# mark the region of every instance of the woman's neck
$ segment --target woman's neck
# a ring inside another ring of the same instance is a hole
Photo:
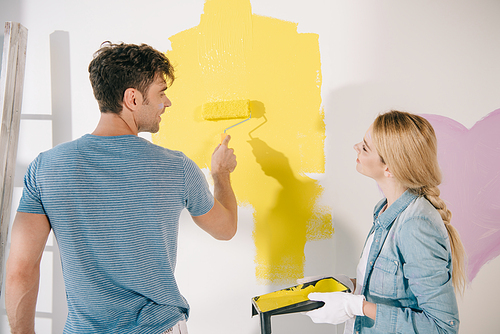
[[[389,207],[408,189],[399,182],[397,181],[393,178],[389,178],[391,179],[386,179],[384,183],[378,183],[380,188],[381,188],[384,195],[387,199],[387,207]]]

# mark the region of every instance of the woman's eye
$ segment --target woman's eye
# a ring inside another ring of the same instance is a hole
[[[366,145],[363,145],[363,149],[366,153],[367,151],[367,150],[365,146]]]

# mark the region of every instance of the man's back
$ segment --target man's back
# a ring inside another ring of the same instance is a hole
[[[145,44],[113,44],[106,41],[95,54],[89,65],[89,78],[101,113],[99,121],[94,131],[76,141],[62,145],[42,154],[28,167],[22,199],[11,230],[11,245],[7,262],[5,304],[12,332],[34,332],[41,258],[50,230],[54,231],[59,244],[67,293],[69,314],[64,333],[163,333],[178,329],[185,333],[189,307],[178,291],[173,274],[176,260],[178,221],[181,210],[187,208],[194,222],[203,230],[218,240],[230,240],[237,231],[237,201],[230,183],[230,176],[237,164],[233,149],[228,148],[230,135],[212,152],[211,168],[214,190],[213,196],[200,169],[181,153],[164,149],[137,137],[140,132],[157,133],[164,110],[172,105],[165,92],[174,79],[173,68],[165,54]]]
[[[57,147],[40,155],[29,168],[25,180],[25,190],[18,211],[32,213],[46,214],[59,244],[67,292],[69,313],[66,328],[66,332],[98,332],[157,333],[183,319],[189,308],[188,304],[178,291],[174,276],[177,245],[178,220],[181,210],[186,207],[193,216],[203,215],[212,208],[214,200],[198,167],[181,153],[164,149],[135,136],[102,137],[87,135],[80,139]]]

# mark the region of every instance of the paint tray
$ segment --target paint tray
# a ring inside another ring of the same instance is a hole
[[[329,277],[294,286],[252,298],[252,316],[259,314],[261,323],[261,334],[271,334],[271,328],[270,317],[274,315],[302,312],[313,310],[323,306],[325,302],[308,300],[309,293],[318,292],[351,292],[349,288],[332,277]]]

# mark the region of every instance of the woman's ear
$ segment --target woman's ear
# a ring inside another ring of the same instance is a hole
[[[129,88],[124,92],[123,101],[123,108],[126,108],[132,111],[136,110],[138,106],[142,105],[142,97],[141,93],[137,90],[133,88]]]
[[[388,165],[385,165],[384,172],[384,176],[388,178],[392,178],[393,176],[389,169]]]

